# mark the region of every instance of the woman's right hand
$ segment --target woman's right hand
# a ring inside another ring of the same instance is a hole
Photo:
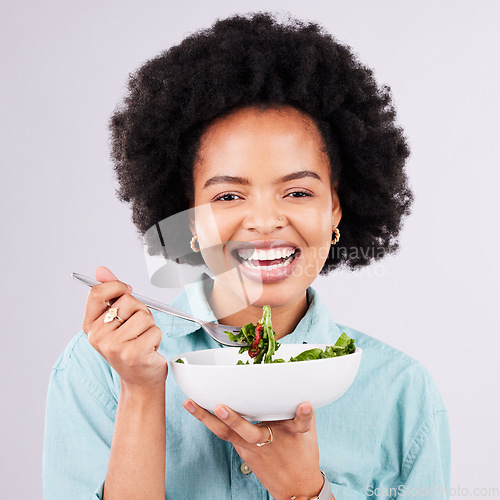
[[[168,364],[165,358],[157,352],[161,338],[161,330],[156,326],[151,312],[144,304],[131,295],[131,291],[125,283],[119,281],[110,270],[104,267],[98,267],[95,274],[96,280],[103,282],[92,287],[88,296],[83,324],[83,330],[87,335],[90,343],[106,360],[113,367],[120,377],[121,384],[130,389],[154,390],[164,386],[168,371]],[[108,309],[108,300],[113,308],[118,308],[118,316],[125,321],[121,323],[116,319],[107,323],[103,322]]]

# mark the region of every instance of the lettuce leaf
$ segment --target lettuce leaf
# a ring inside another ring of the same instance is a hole
[[[256,325],[250,323],[243,326],[237,334],[226,332],[230,340],[248,343],[253,345],[241,347],[239,353],[249,352],[250,357],[253,358],[253,364],[270,363],[282,363],[287,361],[281,358],[273,359],[274,355],[281,345],[275,338],[276,334],[272,326],[271,319],[271,310],[270,306],[264,306],[262,320]],[[328,346],[323,350],[319,348],[310,349],[290,358],[289,362],[293,362],[328,358],[346,355],[355,352],[355,341],[343,332],[333,346]],[[249,360],[245,363],[240,360],[237,365],[250,364]],[[257,325],[262,325],[262,330],[258,329],[259,333],[256,334]]]

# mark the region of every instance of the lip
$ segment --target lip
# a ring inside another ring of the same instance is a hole
[[[233,246],[230,252],[231,256],[237,263],[242,274],[253,281],[263,284],[269,284],[281,281],[291,275],[300,258],[302,253],[300,247],[294,243],[286,240],[254,240],[250,242],[239,242]],[[237,250],[244,249],[266,249],[281,248],[284,247],[291,247],[295,249],[297,253],[292,262],[286,266],[270,270],[260,269],[254,269],[247,267],[236,258]]]

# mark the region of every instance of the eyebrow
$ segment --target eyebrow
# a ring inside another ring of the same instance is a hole
[[[218,176],[214,176],[207,180],[203,188],[205,189],[212,185],[222,183],[229,183],[236,184],[249,185],[250,183],[249,179],[241,177],[224,175],[220,175]],[[323,181],[318,174],[312,171],[308,170],[303,170],[288,174],[280,178],[273,182],[273,184],[278,184],[290,181],[308,177],[315,179],[321,182]]]

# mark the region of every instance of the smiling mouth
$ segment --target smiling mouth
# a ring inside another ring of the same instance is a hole
[[[300,249],[288,247],[287,248],[283,248],[268,250],[239,249],[232,252],[235,259],[244,266],[250,269],[261,270],[265,270],[269,271],[275,269],[284,268],[292,263],[300,254]]]

